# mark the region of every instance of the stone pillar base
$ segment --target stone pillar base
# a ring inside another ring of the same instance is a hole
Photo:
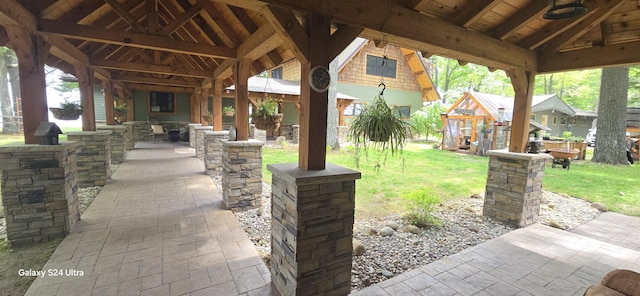
[[[125,160],[126,154],[125,144],[126,134],[128,130],[127,126],[119,125],[112,125],[108,126],[97,126],[97,130],[104,130],[111,131],[110,146],[111,162],[117,164],[121,163]]]
[[[195,148],[196,146],[195,141],[196,137],[195,132],[195,127],[197,126],[201,126],[201,124],[199,123],[190,123],[188,124],[189,132],[189,141],[190,147]]]
[[[483,211],[484,216],[503,222],[515,227],[524,227],[538,222],[542,192],[542,181],[546,162],[551,161],[552,157],[547,154],[525,154],[494,150],[487,153],[489,157],[489,165]]]
[[[222,144],[220,140],[224,140],[228,139],[229,131],[204,131],[205,151],[205,156],[204,160],[205,164],[205,168],[208,175],[213,176],[219,176],[222,174],[223,164],[223,153]]]
[[[266,132],[265,130],[255,129],[254,128],[254,132],[253,139],[264,142],[266,142],[267,136],[266,137]]]
[[[223,160],[222,183],[222,191],[223,201],[226,208],[233,211],[241,211],[249,209],[256,208],[261,206],[262,183],[262,164],[261,149],[264,143],[260,141],[253,140],[245,141],[235,141],[219,140],[222,146]]]
[[[21,246],[65,236],[69,233],[71,227],[80,217],[78,209],[77,186],[76,150],[80,144],[76,142],[64,142],[59,145],[25,145],[21,144],[0,146],[0,170],[2,174],[1,194],[6,220],[7,238],[11,246]]]
[[[352,245],[355,199],[355,180],[362,176],[359,172],[327,163],[326,169],[321,171],[307,171],[299,169],[297,164],[276,164],[266,166],[272,173],[272,210],[271,266],[272,282],[282,295],[349,295],[351,287]]]
[[[104,186],[111,176],[111,158],[110,154],[111,138],[112,131],[84,131],[80,132],[70,132],[66,134],[69,141],[78,141],[80,145],[77,152],[78,185],[81,187]]]
[[[204,133],[207,131],[212,131],[214,127],[210,126],[194,126],[195,143],[196,157],[202,159],[204,159],[205,155],[205,146]]]
[[[125,150],[128,151],[133,150],[135,145],[134,134],[133,122],[125,122],[121,125],[126,128],[126,131],[124,135],[124,142]]]

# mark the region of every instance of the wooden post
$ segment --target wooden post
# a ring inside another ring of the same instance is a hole
[[[202,88],[200,94],[200,111],[201,115],[208,115],[209,105],[209,99],[208,101],[209,93],[209,88]],[[204,126],[208,126],[209,122],[205,119],[201,119],[201,125]]]
[[[197,100],[197,96],[195,92],[194,92],[190,94],[190,122],[195,123],[200,122],[199,101]]]
[[[310,69],[316,66],[323,66],[328,68],[331,61],[329,55],[331,50],[330,33],[330,20],[314,13],[308,21],[309,35],[309,56],[310,62],[301,65],[301,103],[299,149],[299,168],[303,170],[324,170],[326,165],[326,150],[328,99],[328,91],[319,93],[311,89],[307,78],[309,75]]]
[[[513,114],[512,117],[512,123],[509,150],[511,152],[525,153],[527,147],[529,126],[535,77],[535,73],[521,69],[513,69],[507,71],[507,75],[510,77],[515,93]]]
[[[202,90],[201,88],[196,88],[194,92],[195,102],[195,111],[197,115],[194,117],[196,117],[194,122],[200,122],[201,124],[202,119],[201,102],[202,98],[201,94]]]
[[[81,104],[83,108],[82,119],[82,131],[96,131],[93,88],[92,82],[93,78],[93,71],[86,66],[82,65],[74,65],[75,75],[78,80],[81,99]]]
[[[221,79],[215,79],[213,82],[212,106],[213,112],[213,131],[222,131],[222,89],[223,87]]]
[[[105,103],[106,123],[108,125],[115,125],[114,101],[114,98],[112,88],[112,82],[109,80],[103,80],[102,83],[104,94]]]
[[[128,92],[125,92],[127,108],[127,121],[133,121],[135,120],[135,116],[134,101],[133,97],[131,93],[127,91]]]
[[[249,105],[248,88],[248,79],[250,75],[252,60],[250,59],[240,59],[234,68],[234,73],[236,85],[235,94],[236,125],[237,133],[236,131],[237,141],[247,141],[249,133],[248,116]]]
[[[46,92],[46,82],[44,68],[44,62],[48,53],[50,45],[46,44],[40,37],[33,36],[27,31],[21,27],[13,26],[6,26],[5,28],[15,51],[19,62],[19,68],[20,88],[22,99],[22,106],[28,106],[28,110],[24,107],[23,119],[25,144],[39,144],[39,138],[33,135],[41,122],[48,122],[48,110]]]

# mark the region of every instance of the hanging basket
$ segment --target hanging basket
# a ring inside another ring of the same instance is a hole
[[[235,111],[224,111],[223,115],[227,117],[233,117],[235,115]]]
[[[79,117],[83,112],[83,110],[72,109],[68,109],[54,108],[52,107],[48,109],[52,112],[52,113],[56,119],[63,120],[77,120]]]
[[[260,116],[252,117],[252,121],[255,125],[255,128],[262,130],[274,130],[274,131],[279,129],[282,121],[283,115],[284,114],[274,114],[276,115],[272,115]]]
[[[202,119],[208,122],[212,122],[213,120],[213,116],[211,115],[202,115]]]

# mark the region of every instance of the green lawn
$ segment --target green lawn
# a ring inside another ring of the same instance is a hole
[[[376,173],[371,164],[363,163],[358,170],[362,172],[362,178],[356,182],[356,215],[360,217],[381,216],[398,213],[404,210],[404,202],[400,197],[403,193],[418,190],[423,187],[428,187],[438,193],[441,200],[465,197],[475,193],[481,193],[485,191],[488,158],[467,155],[441,150],[427,149],[425,144],[409,144],[403,155],[406,165],[396,159],[389,159],[380,172]],[[640,180],[640,165],[624,166],[613,166],[594,164],[589,161],[574,161],[569,170],[547,167],[542,188],[557,193],[564,193],[591,201],[599,201],[605,203],[611,210],[629,215],[640,216],[640,189],[634,181]],[[271,174],[266,169],[266,165],[272,163],[297,163],[297,148],[287,148],[281,149],[264,147],[263,152],[263,179],[267,182],[271,182]],[[327,162],[355,169],[355,164],[351,154],[344,152],[328,152]],[[592,153],[588,153],[588,160]]]
[[[21,134],[6,135],[2,134],[1,135],[2,131],[0,128],[0,146],[10,144],[15,144],[24,143],[24,136]],[[59,142],[67,141],[67,135],[63,133],[68,132],[82,131],[82,127],[63,127],[65,128],[61,128],[63,132],[59,137]]]

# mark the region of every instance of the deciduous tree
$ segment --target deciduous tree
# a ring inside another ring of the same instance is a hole
[[[592,160],[594,162],[618,165],[627,164],[625,135],[626,125],[627,97],[629,82],[629,67],[617,67],[615,68],[606,68],[602,69],[599,103],[598,109],[597,136],[594,153]]]

